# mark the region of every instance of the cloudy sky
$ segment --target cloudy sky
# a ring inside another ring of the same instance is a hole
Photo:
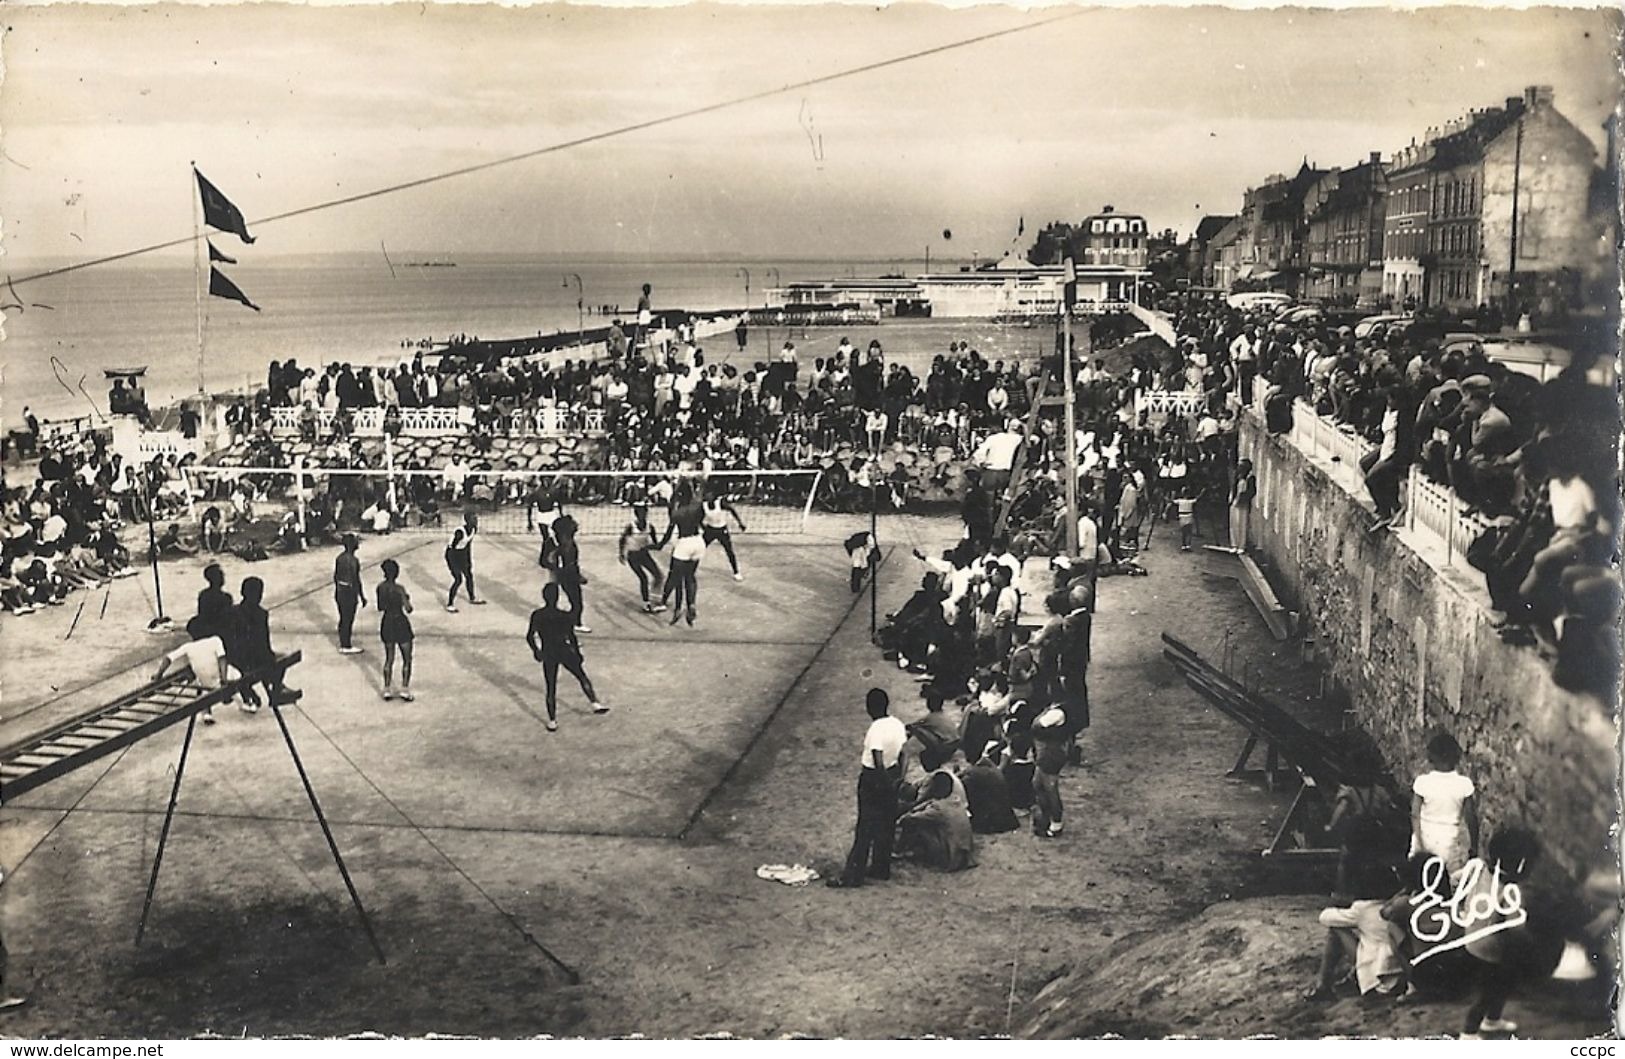
[[[264,226],[261,253],[370,251],[382,240],[405,251],[827,257],[996,254],[1010,243],[1018,219],[1078,218],[1107,202],[1186,232],[1203,213],[1234,212],[1246,186],[1299,163],[1354,164],[1374,149],[1389,153],[1433,125],[1540,83],[1555,86],[1557,106],[1600,144],[1600,124],[1618,101],[1619,16],[1601,10],[1235,11],[1216,8],[1093,9],[1056,24],[381,199]],[[0,113],[0,189],[8,272],[35,256],[89,257],[190,234],[192,160],[253,218],[492,159],[1050,17],[1059,10],[692,6],[656,9],[435,6],[298,8],[266,4],[231,8],[32,6],[6,11]]]

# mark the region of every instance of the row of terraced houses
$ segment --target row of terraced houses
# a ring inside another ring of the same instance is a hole
[[[1210,288],[1280,290],[1301,298],[1353,306],[1405,308],[1433,306],[1459,312],[1489,305],[1549,313],[1606,303],[1619,278],[1614,249],[1618,231],[1616,120],[1604,124],[1607,148],[1601,165],[1593,141],[1556,108],[1551,87],[1531,86],[1522,94],[1435,128],[1386,159],[1378,151],[1349,168],[1317,168],[1306,159],[1295,174],[1272,176],[1245,192],[1239,214],[1203,218],[1188,249],[1193,282]]]

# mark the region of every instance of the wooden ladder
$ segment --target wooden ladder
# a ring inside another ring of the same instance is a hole
[[[1043,409],[1049,407],[1063,407],[1065,402],[1065,395],[1048,395],[1048,390],[1051,374],[1046,370],[1041,376],[1037,398],[1032,402],[1025,419],[1022,443],[1018,449],[1012,464],[1010,479],[1006,486],[1001,508],[994,527],[995,536],[1003,535],[1006,531],[1012,510],[1019,493],[1024,474],[1027,455],[1038,432],[1038,422]]]

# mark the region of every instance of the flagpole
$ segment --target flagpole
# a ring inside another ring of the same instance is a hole
[[[194,223],[194,285],[196,308],[196,337],[198,388],[199,395],[204,392],[204,348],[202,256],[201,207],[195,162],[191,162],[193,177],[189,187]]]

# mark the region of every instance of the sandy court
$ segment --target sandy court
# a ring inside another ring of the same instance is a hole
[[[831,871],[851,840],[854,771],[865,690],[884,686],[905,720],[922,712],[917,684],[868,645],[868,599],[850,596],[841,541],[862,519],[816,516],[808,537],[739,537],[745,582],[731,582],[718,547],[704,559],[698,628],[676,628],[634,611],[636,584],[604,540],[587,541],[588,668],[614,712],[595,718],[572,683],[560,688],[560,732],[542,731],[541,675],[519,639],[540,583],[530,538],[486,538],[476,546],[476,578],[492,602],[447,615],[436,598],[446,582],[438,535],[368,539],[361,550],[370,597],[381,559],[397,554],[418,610],[417,702],[381,701],[375,615],[362,612],[359,657],[336,653],[327,551],[226,569],[232,587],[249,571],[268,580],[275,642],[307,655],[292,677],[308,697],[286,715],[389,962],[375,962],[270,715],[221,710],[218,725],[198,732],[145,944],[131,945],[182,732],[174,729],[7,805],[0,813],[0,913],[18,984],[33,1001],[0,1028],[21,1035],[116,1035],[422,1033],[875,1036],[1020,1032],[1027,1002],[1067,967],[1107,966],[1123,943],[1176,936],[1209,904],[1283,932],[1284,962],[1267,970],[1278,989],[1245,1012],[1212,1006],[1201,988],[1177,999],[1176,1014],[1136,1030],[1236,1036],[1289,1019],[1352,1033],[1370,1017],[1290,1002],[1319,949],[1315,894],[1274,898],[1257,912],[1231,899],[1306,889],[1261,862],[1288,796],[1227,779],[1242,733],[1183,683],[1159,653],[1164,628],[1270,686],[1320,724],[1293,649],[1274,643],[1219,558],[1171,551],[1162,531],[1145,560],[1151,576],[1102,581],[1090,684],[1094,706],[1083,767],[1063,775],[1067,834],[1049,843],[1022,832],[979,837],[976,870],[946,876],[899,864],[892,884],[851,891],[788,887],[754,877],[759,864],[800,861]],[[164,641],[144,635],[151,578],[116,582],[106,617],[89,607],[67,640],[76,604],[7,623],[5,740],[142,677]],[[909,548],[946,544],[952,520],[884,517],[880,612],[896,609],[920,579]],[[1428,1004],[1395,1015],[1389,1033],[1448,1030],[1460,1008]],[[198,563],[165,565],[166,598],[190,598],[199,582]],[[1513,1017],[1535,1024],[1538,1014],[1515,1000]]]

